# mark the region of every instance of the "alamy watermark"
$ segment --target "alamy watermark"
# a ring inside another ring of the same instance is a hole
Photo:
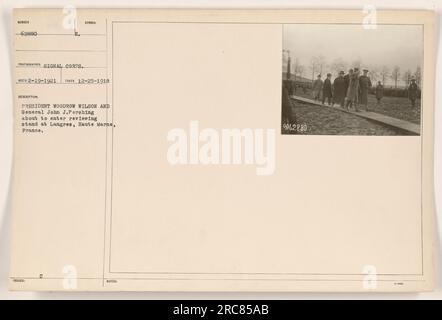
[[[77,289],[77,270],[75,266],[73,265],[65,265],[62,270],[64,275],[62,282],[63,289],[68,290],[73,290]]]
[[[363,277],[362,285],[364,289],[369,290],[373,290],[377,289],[378,274],[377,273],[376,267],[372,265],[365,265],[363,268],[362,272],[364,276]]]
[[[188,130],[177,128],[171,129],[167,134],[167,140],[171,143],[167,151],[167,160],[172,165],[256,165],[256,175],[272,175],[275,170],[275,151],[276,129],[255,129],[247,128],[239,129],[235,128],[231,129],[222,129],[206,128],[200,130],[199,121],[190,121]]]
[[[377,11],[375,6],[370,4],[367,4],[363,6],[363,22],[362,24],[364,29],[369,30],[377,29]]]
[[[64,29],[76,31],[77,29],[77,10],[75,6],[71,5],[67,5],[63,7],[63,19],[62,24]]]

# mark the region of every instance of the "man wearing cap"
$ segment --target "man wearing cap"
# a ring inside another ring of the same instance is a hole
[[[317,77],[317,78],[313,83],[312,91],[314,100],[316,101],[320,99],[320,94],[322,90],[323,84],[323,80],[322,82],[321,77],[320,73]]]
[[[349,84],[346,97],[347,98],[346,109],[349,110],[349,107],[352,106],[355,108],[355,111],[359,111],[357,107],[358,96],[359,84],[359,76],[360,72],[358,68],[354,68],[353,70],[350,70],[349,75]]]
[[[419,88],[414,77],[413,79],[412,77],[411,82],[408,88],[408,98],[410,99],[412,107],[415,107],[415,102],[419,95]]]
[[[359,78],[359,84],[360,92],[359,103],[365,106],[365,110],[368,111],[368,92],[372,85],[370,78],[367,75],[369,70],[365,69],[363,71],[363,76],[362,74]]]
[[[332,105],[332,88],[331,77],[331,73],[328,73],[323,85],[323,89],[322,104],[326,103],[325,102],[326,97],[327,99],[327,103],[330,105]]]
[[[334,79],[333,86],[333,98],[334,102],[339,104],[343,109],[344,105],[347,85],[346,86],[344,75],[344,71],[340,71],[338,77]]]

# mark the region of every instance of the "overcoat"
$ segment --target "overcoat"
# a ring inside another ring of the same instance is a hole
[[[363,75],[359,77],[360,94],[359,101],[359,102],[363,104],[366,104],[368,100],[368,91],[369,89],[372,85],[370,78],[367,76]]]
[[[378,84],[376,87],[375,92],[377,100],[378,99],[384,98],[383,97],[383,93],[384,89],[382,84]]]
[[[332,98],[332,87],[331,80],[327,78],[327,79],[324,80],[323,89],[323,97],[329,98],[328,97]]]
[[[356,102],[358,101],[359,80],[359,71],[355,72],[353,72],[353,73],[349,75],[349,84],[347,94],[347,98],[349,101]]]
[[[418,87],[416,83],[412,83],[409,85],[408,92],[408,96],[410,100],[416,100],[418,97]]]
[[[342,76],[340,76],[336,78],[333,83],[333,91],[334,101],[339,102],[343,101],[344,97],[345,98],[346,93],[346,89],[345,78]]]
[[[313,82],[312,92],[313,94],[313,98],[319,97],[320,93],[322,90],[323,85],[323,81],[319,79],[318,79]]]
[[[349,76],[351,75],[347,74],[344,77],[344,85],[345,91],[343,92],[345,92],[344,94],[346,97],[347,93],[350,80]]]

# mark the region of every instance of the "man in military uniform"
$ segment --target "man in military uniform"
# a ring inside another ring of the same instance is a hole
[[[416,81],[413,77],[411,80],[411,83],[408,88],[408,98],[410,99],[412,107],[415,107],[415,102],[419,95],[419,88],[417,84],[416,85]]]
[[[332,88],[331,77],[331,73],[328,73],[323,85],[323,93],[322,104],[326,103],[325,102],[326,97],[327,98],[327,102],[330,106],[332,103]]]
[[[359,78],[359,88],[360,90],[359,103],[365,106],[365,110],[368,111],[368,92],[372,85],[370,78],[367,75],[369,70],[365,69],[363,71],[363,76],[362,74]]]
[[[344,75],[344,71],[340,71],[338,77],[334,80],[333,85],[333,98],[334,102],[339,104],[342,108],[344,107],[346,91],[348,84],[346,86]]]
[[[359,76],[360,72],[358,68],[354,68],[349,71],[349,84],[346,97],[347,98],[346,107],[348,111],[350,106],[354,107],[355,111],[358,112],[359,110],[357,106],[358,99],[359,83]]]

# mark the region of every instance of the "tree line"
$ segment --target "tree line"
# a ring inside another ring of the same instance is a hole
[[[351,64],[341,58],[337,58],[328,63],[326,58],[322,55],[318,55],[312,57],[307,68],[304,65],[300,64],[298,58],[292,58],[289,56],[287,60],[287,68],[290,68],[290,73],[296,82],[296,77],[309,78],[314,81],[318,73],[324,75],[325,72],[330,72],[336,77],[340,70],[347,72],[349,68],[361,68],[362,64],[362,60],[358,59],[351,62]],[[391,80],[394,85],[394,88],[398,89],[398,85],[401,79],[406,87],[411,83],[411,79],[414,77],[419,87],[421,86],[421,82],[422,76],[421,67],[417,66],[414,70],[409,69],[403,70],[397,65],[391,67],[385,65],[372,67],[369,68],[369,75],[373,83],[380,81],[385,86],[387,80]]]

